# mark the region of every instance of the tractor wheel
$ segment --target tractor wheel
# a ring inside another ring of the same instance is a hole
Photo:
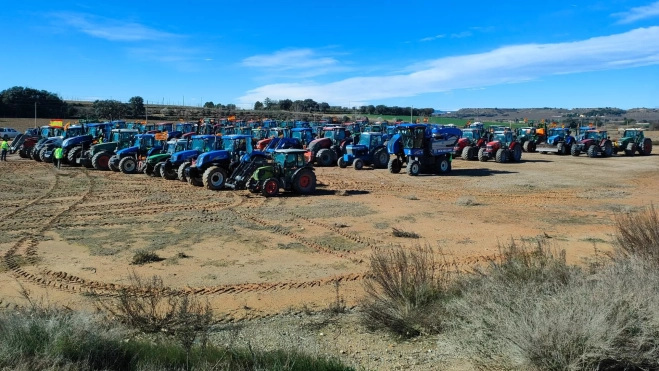
[[[185,174],[185,170],[186,168],[191,166],[191,163],[189,162],[183,162],[179,167],[177,173],[177,177],[180,181],[187,182],[187,179]]]
[[[164,162],[162,162],[160,168],[159,167],[161,177],[164,179],[169,180],[176,180],[178,177],[177,171],[171,170],[172,169],[168,170],[167,169]]]
[[[202,177],[196,177],[198,178],[192,177],[188,177],[186,178],[188,183],[189,184],[196,187],[202,187],[203,185],[203,181]]]
[[[438,171],[438,174],[445,174],[451,171],[451,164],[448,158],[443,158],[441,159],[440,159],[437,167]],[[466,150],[467,148],[471,148],[472,147],[468,147],[464,149]]]
[[[343,157],[342,156],[338,158],[337,165],[340,168],[346,168],[347,166],[347,164]]]
[[[317,182],[315,174],[312,170],[304,170],[299,173],[293,181],[293,188],[296,193],[305,195],[312,194],[315,192]]]
[[[353,168],[356,170],[362,170],[364,166],[364,163],[362,159],[356,158],[353,162]]]
[[[393,158],[389,160],[388,165],[387,167],[390,173],[396,173],[394,174],[400,173],[401,169],[402,169],[402,165],[401,161],[397,158]]]
[[[504,163],[508,161],[508,151],[505,149],[501,148],[497,150],[495,157],[495,162],[500,163]]]
[[[530,141],[525,141],[522,146],[524,152],[529,152],[528,148]]]
[[[81,147],[76,146],[69,151],[67,155],[67,158],[69,166],[78,167],[81,165],[75,161],[77,158],[81,157],[83,151]]]
[[[203,186],[208,189],[213,190],[219,190],[223,189],[227,176],[226,171],[221,167],[211,166],[203,173],[202,178]]]
[[[156,176],[154,174],[154,167],[148,164],[144,164],[142,170],[143,173],[148,176],[152,177]]]
[[[512,156],[511,160],[514,162],[520,162],[522,157],[522,150],[521,145],[517,144],[516,144],[510,154],[512,154]]]
[[[29,156],[31,159],[39,162],[41,160],[38,157],[38,152],[36,150],[36,146],[33,146],[30,152],[30,156]]]
[[[262,186],[261,188],[261,192],[264,197],[273,197],[278,195],[279,191],[279,184],[277,180],[273,178],[269,178],[264,181]]]
[[[526,142],[529,143],[527,152],[531,153],[535,153],[536,151],[536,142],[534,141],[530,141]]]
[[[419,175],[420,171],[420,165],[419,161],[413,160],[409,162],[408,162],[406,170],[407,174],[411,176],[415,176]]]
[[[637,151],[636,144],[634,143],[629,143],[627,147],[624,151],[624,152],[626,156],[634,156],[635,152]]]
[[[98,170],[105,171],[109,170],[109,161],[111,157],[110,153],[106,152],[99,152],[93,156],[91,162],[94,169]]]
[[[119,172],[120,171],[118,167],[115,164],[116,160],[118,160],[117,156],[115,155],[113,155],[110,159],[108,163],[108,167],[111,171],[115,172]]]
[[[19,151],[18,151],[20,159],[21,158],[29,158],[28,150],[27,150],[22,144],[20,148],[19,146]]]
[[[639,150],[640,154],[646,156],[650,155],[652,151],[652,148],[653,144],[651,139],[649,138],[645,138]]]
[[[462,159],[466,161],[470,161],[473,156],[473,147],[468,146],[464,148],[463,149],[461,155]]]
[[[316,156],[317,162],[320,166],[325,166],[323,167],[331,166],[333,161],[334,156],[331,149],[324,148],[324,149],[319,150]]]
[[[565,143],[561,142],[557,144],[557,154],[562,155],[563,155],[567,154],[567,149],[565,145]]]
[[[47,147],[45,146],[43,146],[40,151],[39,150],[38,157],[40,162],[46,162],[45,159],[45,154],[47,150]],[[54,152],[54,149],[53,150]]]
[[[608,157],[612,156],[613,152],[613,147],[611,142],[607,140],[604,145],[603,151],[602,153],[603,157]]]
[[[598,151],[597,145],[593,144],[591,144],[587,151],[588,158],[589,157],[593,158],[597,157]]]
[[[578,146],[576,144],[571,147],[571,151],[570,151],[572,156],[578,156],[582,153],[581,152]]]
[[[160,169],[164,163],[163,162],[159,162],[158,164],[157,162],[155,166],[154,164],[153,175],[155,177],[161,177],[161,169]]]
[[[386,149],[386,148],[383,147],[378,149],[373,153],[373,166],[378,169],[382,169],[387,168],[389,160],[389,154]]]
[[[88,169],[92,169],[94,168],[92,163],[90,162],[92,161],[85,161],[83,165],[84,167]],[[82,158],[88,158],[89,156],[89,150],[88,150],[84,152],[83,151]]]
[[[479,148],[479,149],[477,157],[480,162],[484,162],[488,161],[489,157],[490,156],[486,155],[486,148],[483,147]]]
[[[132,157],[125,157],[119,161],[119,170],[125,174],[134,174],[137,168],[137,164],[136,160]]]

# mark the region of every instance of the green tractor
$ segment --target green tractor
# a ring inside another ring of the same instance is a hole
[[[613,153],[624,152],[625,155],[632,156],[637,152],[641,155],[647,156],[651,154],[652,150],[652,139],[644,137],[644,129],[634,128],[624,130],[623,137],[613,142]]]
[[[111,157],[115,155],[117,151],[129,147],[133,143],[135,136],[140,132],[136,129],[112,129],[110,140],[109,142],[92,145],[89,150],[84,152],[82,156],[76,159],[80,165],[83,165],[88,168],[105,171],[110,170],[109,163]]]
[[[302,149],[280,149],[273,152],[273,163],[257,168],[250,179],[247,187],[250,192],[255,193],[260,193],[266,197],[278,196],[280,189],[282,189],[304,195],[313,194],[316,188],[317,182],[313,168],[305,159],[305,155],[306,151]]]
[[[165,147],[162,152],[150,155],[146,159],[143,168],[144,174],[153,177],[163,177],[172,180],[176,178],[178,174],[165,171],[164,166],[165,162],[170,158],[172,154],[178,152],[190,149],[191,142],[189,138],[183,138],[181,139],[173,139],[167,142]]]

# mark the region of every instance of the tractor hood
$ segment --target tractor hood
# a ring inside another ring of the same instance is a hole
[[[149,156],[146,160],[148,164],[155,164],[159,162],[165,161],[170,158],[171,155],[166,153],[164,154],[156,154]]]
[[[94,154],[99,153],[103,151],[108,151],[113,152],[116,150],[118,143],[116,142],[108,142],[106,143],[97,144],[92,146],[91,145],[90,152]]]
[[[547,138],[547,144],[552,145],[556,145],[559,141],[561,138],[561,136],[559,135],[555,135]]]
[[[83,136],[78,136],[70,138],[65,139],[62,143],[62,148],[66,150],[78,145],[85,143],[90,143],[94,140],[93,139],[91,135],[81,135]]]
[[[117,155],[121,157],[124,156],[132,154],[138,152],[139,148],[138,146],[133,146],[122,149],[116,152]]]
[[[196,162],[196,167],[199,168],[203,167],[207,164],[215,162],[230,162],[232,158],[231,153],[225,150],[219,150],[215,151],[212,151],[204,153],[198,156]]]
[[[358,155],[366,154],[369,152],[369,148],[365,145],[358,144],[356,145],[347,145],[346,148],[346,153],[349,154],[360,154]]]
[[[323,148],[330,148],[332,144],[332,140],[329,138],[320,138],[310,142],[307,148],[310,151],[314,153]]]
[[[459,150],[469,145],[470,143],[470,139],[468,138],[460,138],[456,144],[455,147],[456,150]]]
[[[193,157],[195,157],[199,155],[200,151],[192,149],[193,150],[188,150],[177,152],[171,155],[170,160],[170,162],[175,163],[179,163],[184,162]]]

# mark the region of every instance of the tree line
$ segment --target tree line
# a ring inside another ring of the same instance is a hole
[[[357,107],[332,106],[325,102],[318,103],[312,99],[298,100],[285,99],[281,100],[272,100],[269,98],[265,98],[264,102],[258,101],[254,103],[254,110],[277,110],[301,112],[338,113],[342,113],[355,111],[361,114],[378,115],[389,115],[404,116],[408,115],[421,116],[430,116],[436,111],[432,108],[419,108],[379,105],[364,105]]]

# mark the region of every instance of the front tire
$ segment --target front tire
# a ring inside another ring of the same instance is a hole
[[[353,168],[356,170],[362,170],[364,165],[364,163],[362,159],[356,158],[353,162]]]
[[[273,197],[278,195],[279,191],[279,184],[277,180],[273,178],[269,178],[264,181],[262,186],[261,188],[261,192],[264,197]]]
[[[79,167],[81,165],[75,161],[77,158],[81,157],[82,151],[83,151],[81,147],[76,146],[69,151],[67,155],[67,159],[69,166],[75,167]]]
[[[481,162],[487,162],[489,158],[490,157],[486,155],[486,149],[482,147],[482,148],[479,149],[478,154],[478,160]]]
[[[407,165],[406,170],[407,174],[411,176],[415,176],[419,175],[420,171],[420,165],[419,161],[413,160],[411,160]]]
[[[394,173],[395,174],[400,173],[401,169],[402,169],[402,165],[401,161],[397,158],[393,158],[389,160],[388,166],[387,166],[390,173]]]
[[[580,156],[581,152],[578,146],[576,144],[571,147],[571,155],[576,157],[579,156]]]
[[[378,169],[382,169],[387,168],[387,167],[389,160],[389,155],[386,149],[387,148],[378,148],[373,154],[373,166]]]
[[[497,150],[495,157],[495,162],[500,163],[504,163],[508,161],[508,151],[505,149],[501,148]]]
[[[183,182],[187,182],[187,178],[185,174],[185,169],[191,166],[191,163],[189,162],[183,162],[179,167],[177,171],[177,179]]]
[[[441,174],[445,174],[451,171],[451,164],[449,160],[446,158],[441,158],[443,159],[439,160],[438,169],[438,173]]]
[[[212,166],[207,169],[203,174],[202,178],[203,186],[210,190],[218,190],[223,189],[227,176],[226,172],[222,167]]]
[[[333,157],[334,157],[332,152],[331,149],[325,148],[318,151],[316,158],[317,163],[321,166],[326,167],[331,166]]]
[[[337,166],[340,168],[346,168],[347,166],[347,164],[343,157],[344,156],[340,156],[337,162]]]
[[[591,144],[587,151],[587,153],[588,157],[592,158],[596,158],[598,153],[598,149],[596,144]]]
[[[122,159],[121,159],[119,163],[119,168],[122,173],[127,174],[131,174],[135,173],[137,168],[137,164],[136,160],[132,157],[126,157]]]
[[[176,180],[178,177],[177,171],[170,169],[168,170],[164,162],[162,162],[160,168],[159,167],[161,177],[164,179],[169,180]]]

